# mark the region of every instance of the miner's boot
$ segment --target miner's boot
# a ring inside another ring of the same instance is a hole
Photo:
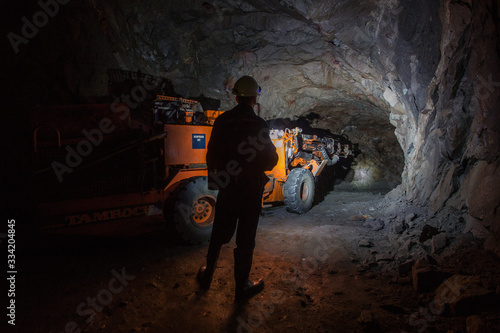
[[[252,297],[257,294],[261,292],[264,288],[264,281],[261,279],[256,282],[249,281],[249,276],[252,265],[253,250],[243,250],[236,248],[234,251],[234,258],[235,266],[234,270],[235,280],[235,302],[242,301]]]
[[[200,267],[197,276],[197,280],[200,285],[200,288],[207,290],[210,288],[219,255],[221,249],[221,245],[210,244],[207,255],[207,265]]]

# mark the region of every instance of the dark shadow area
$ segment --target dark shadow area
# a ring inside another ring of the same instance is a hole
[[[252,330],[245,322],[243,318],[246,312],[246,306],[249,302],[240,302],[238,303],[234,303],[230,316],[227,319],[224,326],[224,332],[246,332]]]
[[[40,235],[31,238],[19,237],[17,244],[17,271],[16,292],[20,331],[29,332],[40,331],[32,329],[38,326],[46,328],[42,331],[64,331],[65,323],[73,321],[84,331],[95,331],[92,322],[85,321],[92,315],[89,309],[96,309],[97,318],[111,315],[112,308],[125,309],[127,304],[116,300],[124,295],[132,293],[143,284],[143,279],[151,281],[149,267],[170,268],[169,262],[182,262],[183,258],[199,251],[202,246],[178,246],[174,235],[163,231],[131,237],[100,237],[77,235]],[[104,291],[108,290],[110,281],[120,290],[124,289],[123,295],[119,292],[110,294],[114,302],[101,299]],[[37,325],[38,312],[42,312],[48,308],[52,309],[51,316],[43,319],[43,322]],[[97,298],[97,308],[90,305]],[[86,311],[78,312],[78,306]]]
[[[314,200],[313,205],[316,205],[324,200],[324,199],[331,191],[335,190],[335,187],[340,183],[346,181],[352,166],[354,165],[353,157],[346,158],[340,159],[338,163],[332,166],[328,166],[324,168],[322,172],[315,180],[315,196]]]
[[[19,257],[23,262],[22,273],[36,273],[37,268],[42,269],[54,269],[58,263],[70,261],[113,259],[112,258],[128,260],[137,256],[142,257],[141,253],[146,254],[147,258],[163,257],[165,253],[181,253],[185,251],[191,251],[200,247],[182,243],[175,233],[166,229],[151,233],[120,237],[116,236],[98,236],[36,233],[26,234],[19,234],[18,241],[20,245],[17,252]]]

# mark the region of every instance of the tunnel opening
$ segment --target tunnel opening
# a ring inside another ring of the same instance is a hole
[[[334,102],[333,106],[317,107],[301,115],[290,118],[271,119],[267,120],[271,127],[300,127],[307,133],[336,137],[349,142],[354,152],[354,157],[350,161],[343,160],[331,182],[338,185],[343,181],[342,188],[353,190],[378,190],[388,192],[402,183],[402,178],[405,162],[405,157],[395,132],[396,128],[390,123],[388,112],[374,106],[361,108],[355,104],[340,104]]]

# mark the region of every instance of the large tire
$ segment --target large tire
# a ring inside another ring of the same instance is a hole
[[[308,169],[300,168],[291,170],[284,185],[284,202],[287,210],[292,213],[303,214],[310,210],[313,202],[315,189],[314,178],[312,174]]]
[[[196,177],[190,179],[179,185],[178,190],[174,192],[176,196],[175,201],[175,208],[173,221],[180,238],[185,242],[191,244],[197,244],[205,242],[210,239],[215,213],[215,207],[217,195],[217,191],[208,189],[207,177]]]

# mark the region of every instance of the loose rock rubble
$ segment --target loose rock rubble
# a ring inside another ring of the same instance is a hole
[[[119,331],[181,332],[188,331],[261,332],[294,331],[343,332],[415,332],[419,331],[490,332],[500,329],[498,318],[498,302],[500,290],[500,270],[499,259],[483,249],[483,240],[475,238],[469,231],[464,234],[465,220],[461,220],[459,212],[445,211],[432,214],[424,207],[416,207],[403,200],[391,198],[377,191],[346,191],[334,190],[305,215],[288,214],[283,206],[266,209],[259,225],[252,277],[266,280],[266,289],[241,309],[233,305],[233,241],[223,248],[212,287],[207,293],[199,291],[194,277],[206,254],[206,244],[199,247],[182,247],[166,244],[163,236],[109,246],[92,242],[91,255],[74,258],[71,254],[73,248],[80,248],[88,245],[49,242],[69,251],[49,251],[42,245],[37,260],[26,261],[32,269],[38,268],[35,279],[24,287],[19,301],[29,305],[24,311],[37,314],[41,320],[21,323],[23,331],[61,331],[68,320],[80,320],[82,331],[101,332],[110,326]],[[127,273],[136,277],[121,294],[114,295],[113,301],[88,324],[74,309],[91,294],[96,294],[109,279],[109,267],[126,266]],[[36,300],[27,302],[36,293],[41,301],[54,296],[46,284],[58,285],[57,290],[65,290],[50,304]],[[419,241],[425,230],[438,230],[436,234]],[[379,220],[385,226],[377,231],[369,226]],[[405,226],[402,233],[395,232],[395,225]]]
[[[385,275],[389,278],[389,283],[400,285],[410,284],[417,294],[422,305],[432,304],[439,307],[435,312],[440,315],[445,315],[451,318],[461,318],[467,315],[467,332],[478,332],[492,325],[496,317],[490,313],[499,307],[500,279],[500,269],[495,268],[493,272],[486,273],[489,277],[488,282],[481,278],[477,271],[462,275],[467,269],[467,263],[461,261],[464,250],[457,252],[465,244],[478,248],[474,251],[483,252],[476,224],[466,224],[461,212],[446,208],[434,214],[425,207],[413,206],[410,202],[388,200],[390,193],[386,198],[377,202],[376,207],[377,214],[371,212],[370,218],[362,219],[363,214],[352,216],[351,220],[370,230],[370,240],[362,239],[358,242],[358,251],[360,258],[366,258],[368,254],[360,251],[366,248],[370,249],[371,259],[367,258],[357,269],[367,276],[372,273]],[[478,257],[472,258],[488,272],[491,264],[483,262],[481,254],[475,253]],[[368,317],[367,313],[363,312],[358,321]],[[449,258],[453,258],[455,265],[451,265]],[[455,290],[449,286],[454,286],[459,289]]]

